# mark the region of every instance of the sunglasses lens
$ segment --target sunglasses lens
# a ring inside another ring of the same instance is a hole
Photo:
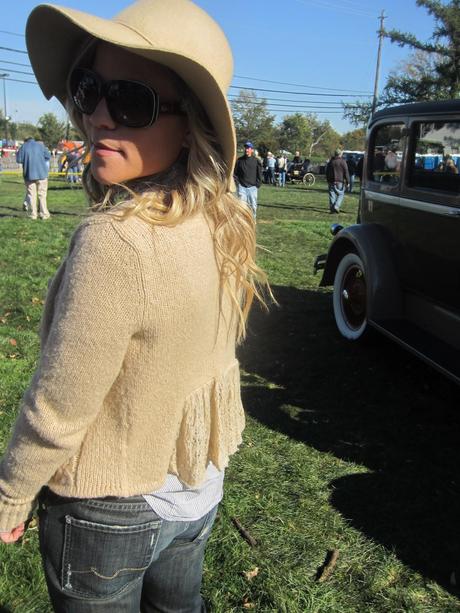
[[[75,69],[72,73],[70,79],[70,91],[74,104],[79,111],[85,114],[89,114],[93,113],[100,99],[100,83],[95,74],[85,69]]]
[[[151,124],[156,115],[157,101],[154,92],[146,86],[140,83],[120,80],[111,82],[107,89],[106,97],[108,108],[112,117],[118,124],[130,127],[144,127]]]

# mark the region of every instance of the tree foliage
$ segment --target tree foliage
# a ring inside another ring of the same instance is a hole
[[[365,147],[366,131],[364,128],[359,128],[352,131],[343,134],[342,139],[342,145],[343,149],[355,151],[364,151]]]
[[[394,70],[389,75],[381,96],[377,102],[377,108],[418,101],[438,100],[458,97],[460,93],[460,0],[449,0],[445,2],[438,0],[416,0],[417,6],[425,8],[436,21],[432,36],[426,41],[419,40],[413,34],[396,30],[385,31],[384,34],[391,42],[412,50],[411,55]],[[372,103],[363,101],[351,105],[343,104],[344,117],[357,126],[364,125],[370,119]]]
[[[51,148],[55,148],[60,140],[61,140],[65,137],[66,129],[65,123],[59,121],[53,113],[46,113],[39,118],[38,123],[38,130],[41,138],[47,147]]]
[[[8,137],[8,139],[15,139],[14,133],[15,133],[16,124],[5,120],[5,116],[3,110],[0,109],[0,141]]]
[[[352,125],[361,127],[367,125],[372,111],[372,102],[364,101],[357,101],[351,104],[345,103],[343,105],[343,118],[348,120]],[[379,105],[377,103],[377,108]]]
[[[27,122],[19,122],[10,125],[11,131],[11,138],[15,140],[23,141],[30,137],[37,139],[41,137],[37,126],[31,123]]]
[[[266,100],[260,98],[253,92],[241,90],[236,100],[231,103],[237,136],[237,144],[241,148],[244,144],[248,140],[254,143],[260,150],[264,144],[266,148],[272,147],[276,140],[276,132],[274,122],[275,117],[268,112]]]
[[[285,116],[279,127],[279,133],[278,138],[280,148],[292,152],[298,150],[303,152],[305,150],[310,134],[310,127],[307,115],[300,113],[297,113]]]
[[[431,38],[425,42],[419,40],[413,34],[401,32],[397,30],[386,31],[385,35],[394,43],[433,55],[427,66],[422,66],[422,81],[414,89],[414,84],[406,80],[396,84],[405,96],[407,92],[417,96],[414,100],[453,98],[457,97],[460,91],[460,0],[451,0],[445,3],[440,0],[416,0],[417,6],[424,7],[435,20],[435,27]],[[394,89],[395,76],[388,84],[385,89]],[[432,68],[431,74],[424,68]],[[406,72],[403,77],[411,77]],[[393,97],[397,98],[397,89]]]
[[[407,60],[401,62],[396,69],[390,72],[380,100],[380,105],[387,106],[394,104],[402,104],[417,101],[425,101],[450,98],[449,90],[440,83],[436,70],[439,65],[443,62],[442,58],[436,54],[417,50],[409,56]]]

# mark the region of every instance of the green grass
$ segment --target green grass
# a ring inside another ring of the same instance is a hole
[[[241,451],[233,457],[226,478],[226,491],[207,551],[203,590],[213,612],[224,613],[244,611],[321,613],[460,612],[459,593],[451,578],[460,581],[459,434],[458,388],[395,345],[377,337],[364,344],[347,343],[337,335],[332,317],[329,292],[318,288],[319,278],[312,275],[314,256],[325,252],[330,241],[329,224],[337,218],[328,214],[326,186],[319,181],[312,190],[292,185],[283,190],[263,186],[259,196],[258,226],[259,262],[268,270],[279,305],[268,314],[256,307],[251,315],[249,337],[239,351],[248,422]],[[49,193],[50,221],[29,222],[21,211],[23,188],[20,179],[7,178],[0,185],[0,448],[5,446],[20,399],[36,363],[38,347],[37,331],[47,282],[66,249],[69,236],[86,210],[81,191],[55,183]],[[38,555],[36,530],[30,530],[19,545],[0,547],[0,612],[43,613],[50,611]],[[333,548],[339,551],[337,563],[328,580],[317,582],[318,571]],[[356,220],[357,196],[346,196],[340,222],[348,224]],[[258,542],[252,548],[236,529],[232,519],[236,517]],[[244,574],[257,568],[257,574],[251,579]]]

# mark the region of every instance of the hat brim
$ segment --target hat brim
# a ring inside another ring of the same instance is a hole
[[[40,5],[33,10],[28,19],[26,30],[26,41],[31,64],[41,89],[47,99],[55,96],[64,106],[67,99],[67,82],[69,71],[74,64],[79,52],[91,37],[122,47],[129,51],[169,67],[181,77],[199,99],[216,133],[223,155],[223,160],[227,167],[227,176],[231,179],[236,157],[236,140],[231,109],[225,94],[213,76],[194,58],[175,53],[169,49],[156,48],[140,34],[121,23],[100,18],[93,15],[72,9],[50,5]]]

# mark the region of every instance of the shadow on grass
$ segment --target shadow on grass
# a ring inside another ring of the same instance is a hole
[[[48,191],[66,191],[78,189],[76,190],[82,190],[82,188],[81,184],[72,185],[70,184],[64,184],[62,185],[53,185],[48,187]]]
[[[350,343],[342,339],[335,330],[329,294],[286,287],[274,287],[281,308],[273,307],[269,315],[255,308],[251,317],[249,338],[239,353],[242,368],[249,374],[243,378],[244,403],[249,414],[269,427],[324,452],[329,452],[342,459],[365,465],[373,472],[342,477],[331,483],[332,503],[354,527],[397,553],[398,557],[417,571],[458,595],[458,591],[451,583],[452,571],[460,578],[460,477],[457,469],[460,464],[460,412],[458,408],[458,387],[393,343],[376,335],[367,343]],[[262,383],[260,377],[277,386],[271,389]]]
[[[8,217],[9,218],[22,218],[27,219],[26,214],[22,211],[20,211],[17,207],[5,206],[0,205],[0,214],[0,218]],[[51,215],[55,215],[72,216],[82,217],[86,215],[86,213],[66,211],[57,210],[50,208]],[[14,212],[12,213],[2,213],[1,211],[4,209]]]
[[[298,191],[306,193],[310,192],[323,193],[321,194],[327,193],[327,184],[323,183],[325,184],[315,186],[317,187],[309,187],[298,185],[289,185],[289,191]]]
[[[4,606],[0,605],[0,613],[12,613],[12,610]]]
[[[323,214],[328,211],[324,208],[315,208],[308,204],[302,205],[298,205],[279,203],[259,203],[257,207],[272,208],[286,210],[309,211],[311,211]]]

